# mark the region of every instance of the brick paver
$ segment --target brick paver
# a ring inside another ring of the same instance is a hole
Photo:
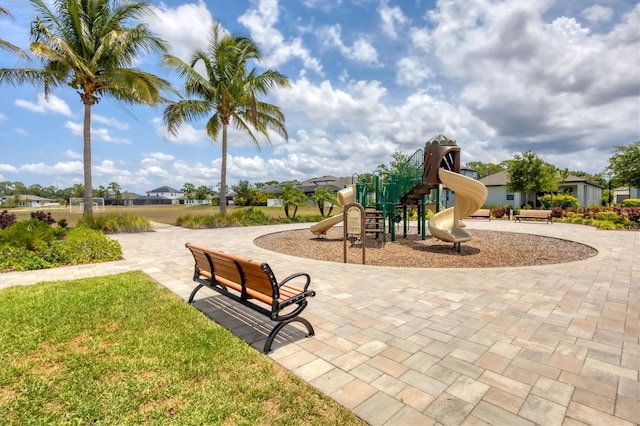
[[[207,230],[190,230],[159,224],[152,233],[113,236],[123,245],[125,261],[0,275],[0,289],[37,282],[88,277],[141,269],[185,300],[192,289],[192,259],[183,244],[189,241],[269,262],[280,279],[298,270],[310,273],[316,294],[303,316],[313,323],[317,335],[307,339],[301,330],[291,326],[282,330],[269,357],[374,425],[433,424],[638,424],[640,420],[640,343],[640,231],[601,231],[581,225],[467,221],[468,228],[537,234],[577,241],[597,248],[598,256],[573,263],[515,268],[457,269],[380,267],[313,261],[266,251],[252,244],[259,235],[289,229],[307,229],[307,224]],[[195,306],[261,351],[271,324],[263,317],[203,289]]]

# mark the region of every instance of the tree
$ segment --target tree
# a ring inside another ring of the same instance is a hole
[[[495,163],[485,163],[478,161],[474,161],[466,163],[465,167],[472,169],[478,172],[477,178],[481,179],[487,176],[506,170],[508,166],[507,162]]]
[[[284,208],[286,217],[289,218],[290,216],[290,211],[292,208],[294,209],[293,214],[291,217],[295,217],[297,211],[300,206],[304,206],[307,202],[307,198],[304,192],[298,188],[291,184],[286,184],[280,197],[282,204]]]
[[[507,190],[514,192],[525,192],[525,205],[528,205],[528,195],[529,191],[541,192],[557,190],[558,184],[557,169],[552,165],[546,163],[534,153],[530,150],[520,155],[516,154],[513,159],[508,162],[509,165],[507,171],[509,178],[506,186]]]
[[[108,191],[114,198],[116,202],[116,204],[119,204],[119,202],[122,198],[121,194],[122,190],[121,186],[116,182],[110,182],[108,186]]]
[[[640,188],[640,140],[626,146],[615,146],[612,157],[610,157],[607,171],[613,174],[613,181],[615,186],[627,186],[635,188]]]
[[[209,187],[202,185],[195,189],[195,196],[197,200],[204,200],[213,195],[213,191]]]
[[[195,196],[196,188],[192,183],[185,183],[182,187],[180,191],[186,195],[188,200],[193,200]]]
[[[335,193],[326,187],[317,187],[314,192],[310,197],[316,204],[320,211],[320,213],[323,217],[324,215],[325,202],[331,205],[330,210],[328,214],[330,214],[333,206],[339,204]]]
[[[388,177],[392,174],[398,173],[401,167],[409,160],[409,156],[397,150],[391,155],[392,159],[389,164],[382,164],[378,165],[378,170],[385,181]]]
[[[253,188],[251,184],[246,180],[240,180],[237,185],[231,187],[235,193],[237,197],[234,197],[234,203],[237,205],[245,206],[250,204],[255,192],[257,192],[256,188]]]
[[[23,57],[27,59],[30,59],[28,55],[24,50],[17,46],[5,40],[0,39],[0,50],[8,51]],[[0,6],[0,14],[8,17],[13,19],[13,17],[9,10]]]
[[[260,51],[250,38],[228,35],[217,22],[212,28],[207,50],[197,50],[188,64],[175,56],[165,55],[165,63],[176,70],[181,77],[185,78],[184,96],[192,99],[184,99],[170,104],[164,111],[164,120],[170,133],[175,135],[183,122],[209,117],[205,128],[209,137],[216,141],[222,131],[221,176],[219,199],[221,213],[225,214],[227,192],[226,177],[228,144],[227,133],[230,124],[250,137],[259,149],[259,144],[254,131],[262,134],[270,144],[268,129],[272,129],[288,140],[288,136],[284,123],[284,116],[279,107],[259,100],[258,96],[267,94],[274,87],[286,87],[290,85],[288,78],[278,72],[269,69],[259,74],[255,69],[247,70],[248,61],[260,59]],[[204,71],[205,75],[200,74],[200,70]]]
[[[165,42],[151,34],[146,25],[135,21],[151,10],[148,0],[132,0],[124,2],[113,0],[55,0],[51,9],[47,0],[29,0],[38,13],[31,25],[31,53],[42,61],[43,67],[30,69],[0,69],[0,81],[12,84],[43,84],[45,97],[49,96],[55,87],[67,85],[77,91],[84,106],[83,141],[84,181],[84,215],[92,215],[91,128],[91,108],[105,95],[126,103],[155,105],[164,100],[160,91],[172,89],[170,83],[154,75],[131,67],[140,53],[166,52]]]

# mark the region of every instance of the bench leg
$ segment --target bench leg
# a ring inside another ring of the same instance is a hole
[[[299,322],[303,324],[306,328],[308,333],[307,337],[313,336],[315,333],[313,328],[309,321],[305,319],[300,317],[296,317],[289,320],[280,322],[273,328],[268,337],[265,343],[263,353],[267,354],[271,352],[271,346],[276,336],[282,328],[292,322]]]
[[[195,295],[204,285],[205,284],[198,284],[191,293],[190,295],[187,303],[191,304],[193,300]]]

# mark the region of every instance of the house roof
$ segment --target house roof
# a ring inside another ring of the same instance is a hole
[[[54,201],[54,199],[41,197],[39,196],[27,194],[18,194],[17,196],[18,200],[23,201]],[[5,197],[6,199],[10,199],[16,197],[12,195],[10,195]]]
[[[161,187],[148,191],[147,190],[147,194],[152,193],[180,193],[180,191],[171,187],[167,186],[161,186]]]
[[[270,185],[266,185],[260,189],[260,192],[270,194],[279,194],[283,192],[283,188],[288,184],[291,184],[306,193],[313,193],[317,187],[325,187],[336,192],[342,189],[353,182],[351,177],[343,177],[339,178],[329,175],[324,176],[311,178],[302,182],[296,180]]]
[[[505,186],[509,179],[507,171],[500,171],[500,172],[487,176],[478,180],[488,187],[493,186]],[[587,183],[593,186],[602,187],[602,186],[596,183],[592,182],[580,177],[573,175],[569,175],[564,181],[560,183]]]

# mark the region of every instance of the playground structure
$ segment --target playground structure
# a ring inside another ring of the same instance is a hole
[[[338,192],[338,198],[342,206],[354,201],[365,207],[366,233],[382,239],[383,246],[388,234],[393,242],[396,240],[396,224],[403,223],[403,236],[407,237],[410,208],[417,208],[418,218],[418,232],[425,240],[427,233],[427,212],[430,205],[436,213],[429,221],[428,226],[429,232],[438,239],[453,243],[455,248],[460,252],[460,243],[471,239],[471,235],[464,229],[461,219],[476,211],[486,201],[487,189],[482,183],[460,174],[460,150],[455,141],[443,135],[438,135],[426,142],[424,149],[417,150],[396,172],[382,175],[377,171],[373,173],[373,179],[368,181],[364,178]],[[322,235],[333,226],[342,222],[342,214],[337,214],[314,225],[310,229],[315,235]],[[455,202],[453,207],[440,211],[440,192],[442,184],[455,193]]]

